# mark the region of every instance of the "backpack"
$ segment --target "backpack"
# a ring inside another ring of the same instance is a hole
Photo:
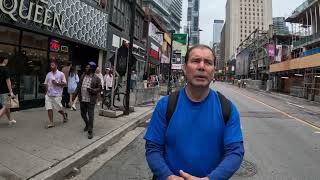
[[[169,99],[167,107],[166,118],[166,123],[167,127],[168,127],[172,116],[176,108],[177,102],[179,97],[180,91],[176,91],[169,95]],[[223,95],[218,91],[217,91],[219,99],[221,104],[222,112],[224,120],[224,124],[226,125],[229,120],[231,111],[231,104],[229,100]]]

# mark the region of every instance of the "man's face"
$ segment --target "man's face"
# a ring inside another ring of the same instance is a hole
[[[55,71],[57,69],[57,65],[54,63],[50,63],[50,67],[52,71]]]
[[[209,87],[210,84],[213,78],[214,70],[214,57],[212,53],[209,49],[205,48],[196,48],[191,51],[189,55],[189,58],[183,69],[187,80],[192,86],[197,87]]]
[[[88,74],[90,74],[90,69],[91,69],[90,65],[87,65],[85,69],[85,73]]]

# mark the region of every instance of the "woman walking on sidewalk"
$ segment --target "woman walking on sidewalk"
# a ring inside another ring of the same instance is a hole
[[[12,118],[10,110],[10,99],[8,98],[12,98],[16,97],[14,96],[9,73],[9,70],[7,66],[9,59],[8,61],[8,57],[4,55],[0,55],[0,103],[5,106],[6,106],[5,110],[4,110],[8,120],[9,120],[9,125],[14,124],[17,122]]]
[[[75,91],[79,82],[79,77],[74,66],[71,66],[69,75],[68,80],[68,92],[70,95],[70,106],[72,110],[76,111],[76,103],[78,99],[77,97],[74,97]],[[75,99],[74,101],[72,100]]]

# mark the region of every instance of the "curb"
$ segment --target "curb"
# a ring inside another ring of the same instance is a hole
[[[53,167],[52,167],[47,170],[27,179],[34,180],[51,180],[62,179],[66,176],[73,171],[73,168],[81,166],[87,163],[89,160],[106,151],[107,147],[117,142],[128,132],[134,129],[139,126],[139,124],[143,123],[149,119],[150,119],[154,109],[152,109],[141,115],[129,122],[119,127],[87,147],[81,150],[64,160],[60,162]]]
[[[113,158],[123,150],[136,139],[139,135],[145,131],[145,128],[141,127],[137,127],[137,128],[129,132],[116,143],[113,145],[109,147],[107,152],[98,156],[94,158],[87,164],[80,168],[79,169],[79,174],[77,174],[73,177],[69,178],[71,180],[85,180],[92,179],[95,175],[97,173],[103,168],[105,164],[106,164]],[[105,179],[98,176],[98,178],[96,177],[93,179]]]

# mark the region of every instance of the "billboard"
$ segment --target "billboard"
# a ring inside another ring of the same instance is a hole
[[[173,51],[176,51],[181,52],[181,55],[184,56],[186,55],[187,47],[188,40],[187,39],[187,34],[173,34]]]

